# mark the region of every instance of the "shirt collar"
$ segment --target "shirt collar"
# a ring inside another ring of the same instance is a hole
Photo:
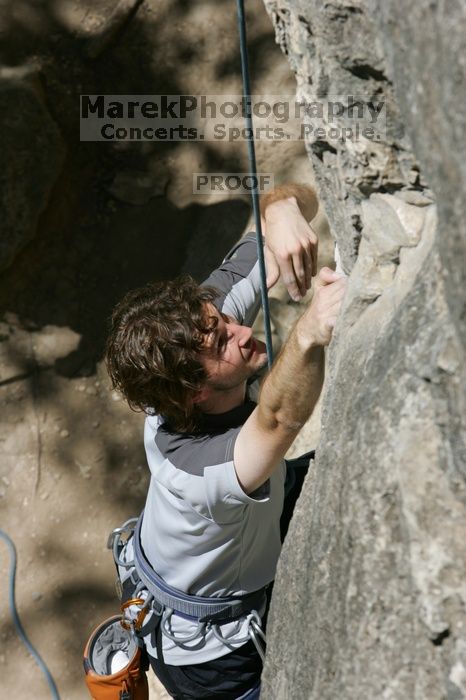
[[[247,398],[244,403],[226,412],[217,414],[202,414],[200,426],[202,432],[215,432],[221,430],[238,427],[244,424],[255,408],[257,403]]]

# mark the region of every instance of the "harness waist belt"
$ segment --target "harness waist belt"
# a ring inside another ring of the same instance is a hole
[[[266,587],[262,588],[257,591],[242,596],[226,597],[212,597],[189,595],[169,585],[155,571],[147,559],[141,545],[140,536],[143,512],[138,520],[134,533],[133,541],[134,553],[134,566],[139,577],[157,602],[165,608],[169,608],[174,612],[201,622],[208,622],[231,621],[249,613],[253,610],[258,610],[265,600]]]

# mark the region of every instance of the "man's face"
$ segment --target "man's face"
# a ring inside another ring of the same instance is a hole
[[[261,341],[253,338],[252,329],[238,324],[230,317],[219,312],[213,304],[208,304],[208,315],[218,319],[217,326],[206,339],[205,351],[201,355],[201,360],[207,375],[207,387],[217,390],[229,390],[244,384],[246,380],[264,366],[267,362],[266,345]]]

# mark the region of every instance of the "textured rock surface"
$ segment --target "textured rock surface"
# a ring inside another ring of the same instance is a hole
[[[0,248],[0,271],[12,262],[15,255],[35,234],[38,218],[46,207],[51,190],[58,177],[63,162],[64,145],[57,127],[44,104],[38,85],[38,78],[33,67],[24,66],[16,69],[1,69],[0,74],[0,111],[2,115],[2,147],[0,215],[1,225]]]
[[[345,270],[351,273],[348,294],[330,354],[328,388],[323,407],[323,432],[314,474],[306,482],[281,557],[270,618],[268,655],[261,698],[334,700],[338,699],[457,700],[466,697],[466,559],[465,552],[466,512],[464,430],[464,252],[464,129],[466,8],[458,2],[445,4],[419,0],[407,8],[400,0],[320,3],[315,0],[282,0],[266,2],[278,39],[296,74],[299,96],[309,103],[316,94],[325,102],[334,95],[357,95],[386,102],[387,123],[379,141],[308,143],[308,149]]]

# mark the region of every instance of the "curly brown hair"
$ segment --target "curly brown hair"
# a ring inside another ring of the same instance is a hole
[[[191,276],[183,275],[171,281],[151,283],[130,292],[115,307],[111,319],[111,327],[105,350],[105,359],[113,387],[122,392],[132,409],[162,415],[172,428],[179,432],[195,432],[198,426],[200,412],[193,400],[194,395],[201,389],[206,379],[205,371],[200,361],[199,354],[207,336],[216,325],[216,317],[208,315],[206,305],[213,302],[218,293],[214,288],[200,286]]]

